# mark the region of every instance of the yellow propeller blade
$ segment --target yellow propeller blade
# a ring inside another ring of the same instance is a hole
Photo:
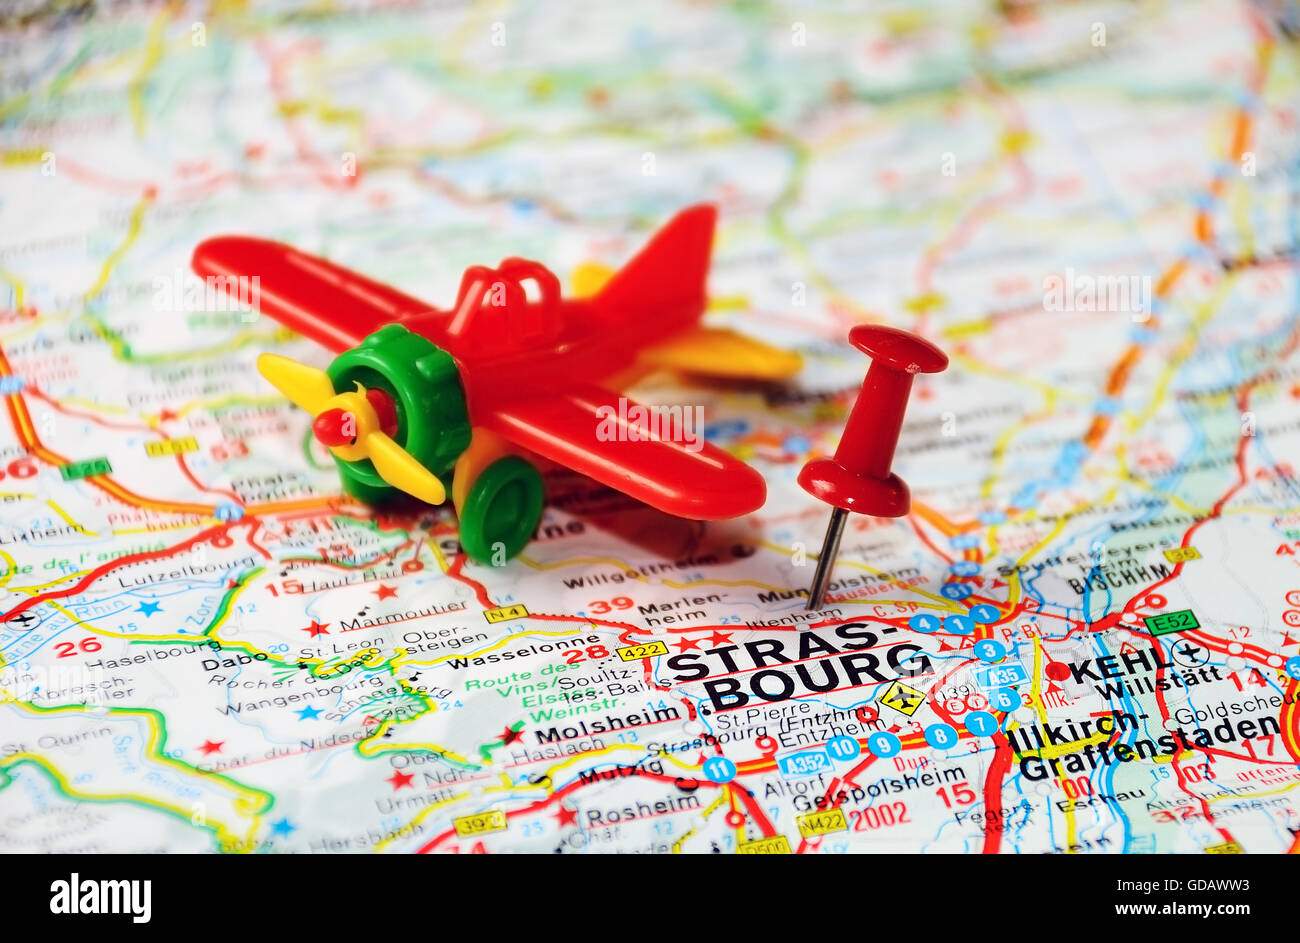
[[[327,402],[336,395],[330,379],[324,371],[279,355],[264,353],[258,357],[257,366],[262,376],[295,404],[314,416],[322,410]]]
[[[376,471],[390,485],[432,505],[444,503],[447,491],[439,478],[427,469],[386,434],[376,429],[362,429],[356,444],[373,463]],[[279,355],[266,353],[259,356],[257,366],[262,375],[292,402],[315,416],[330,405],[331,400],[342,402],[354,394],[336,394],[328,375],[323,371]],[[353,460],[358,456],[343,452],[337,447],[330,450],[345,460]],[[370,427],[376,424],[372,413],[363,425]],[[359,406],[352,408],[369,410],[362,399]],[[357,397],[363,392],[358,385]]]
[[[428,470],[385,433],[376,431],[368,434],[364,440],[368,457],[381,477],[392,486],[432,505],[442,504],[446,498],[445,487],[436,475]]]

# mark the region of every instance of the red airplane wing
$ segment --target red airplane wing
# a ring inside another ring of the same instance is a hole
[[[222,279],[256,279],[257,310],[337,353],[356,346],[369,334],[389,323],[432,311],[429,304],[338,265],[270,240],[241,236],[223,236],[206,240],[193,251],[192,268],[198,276]]]
[[[517,259],[506,259],[499,269],[470,268],[452,311],[442,311],[414,297],[334,263],[271,240],[245,236],[220,236],[203,241],[192,253],[192,269],[198,276],[221,280],[218,285],[231,294],[256,295],[258,310],[336,353],[356,346],[368,335],[388,323],[401,322],[457,355],[477,359],[502,349],[501,325],[489,323],[467,340],[468,303],[480,304],[484,283],[492,279],[515,286],[522,279],[536,278],[544,303],[525,305],[541,319],[551,341],[557,335],[565,346],[595,330],[618,335],[623,343],[638,345],[696,322],[705,304],[705,287],[716,216],[715,207],[701,204],[679,212],[589,301],[567,302],[566,324],[559,311],[559,282],[540,264]],[[633,329],[638,324],[653,324],[653,331],[643,338]],[[244,281],[256,279],[253,292]],[[467,288],[478,289],[467,301]],[[477,282],[467,277],[477,272]]]
[[[487,428],[528,449],[668,513],[693,520],[711,520],[737,517],[761,508],[766,496],[765,481],[756,471],[703,439],[701,430],[694,429],[695,442],[677,441],[682,424],[671,425],[662,419],[637,421],[641,405],[624,399],[621,412],[617,395],[595,385],[582,385],[558,393],[498,406],[479,419]]]

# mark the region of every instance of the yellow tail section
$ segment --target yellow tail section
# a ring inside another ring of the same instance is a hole
[[[678,333],[666,341],[641,353],[638,359],[647,366],[677,370],[723,378],[766,380],[782,380],[797,374],[802,368],[802,358],[798,355],[749,338],[732,330],[698,326]]]
[[[732,330],[695,326],[676,334],[662,343],[640,352],[636,366],[615,378],[606,378],[605,383],[613,389],[624,389],[654,369],[672,369],[721,378],[764,380],[782,380],[797,374],[802,368],[802,357],[749,338]],[[598,293],[615,273],[613,269],[598,263],[589,262],[580,265],[571,278],[574,293],[579,297],[591,297]]]

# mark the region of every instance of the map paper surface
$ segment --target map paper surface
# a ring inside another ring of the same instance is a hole
[[[0,851],[20,852],[1282,853],[1296,848],[1300,666],[1300,288],[1295,251],[1300,234],[1299,21],[1262,3],[893,5],[537,4],[432,2],[378,6],[148,4],[92,14],[13,12],[0,39]],[[585,262],[618,267],[679,208],[706,200],[720,207],[707,321],[801,353],[804,372],[780,386],[652,376],[627,392],[644,403],[701,406],[708,439],[754,465],[768,481],[767,506],[748,518],[706,525],[667,517],[560,467],[544,466],[549,503],[536,540],[504,567],[477,565],[461,555],[451,508],[383,513],[346,497],[309,421],[257,375],[255,357],[268,350],[324,367],[330,354],[257,315],[221,306],[186,274],[194,245],[223,232],[274,237],[446,307],[466,266],[516,256],[540,259],[567,280]],[[949,370],[916,381],[894,467],[913,490],[907,518],[850,518],[826,607],[809,613],[804,598],[829,511],[794,482],[805,460],[832,453],[868,362],[844,338],[866,320],[914,330],[949,352]]]

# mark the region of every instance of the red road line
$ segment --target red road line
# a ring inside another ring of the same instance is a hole
[[[107,573],[124,566],[148,560],[163,559],[177,554],[216,535],[226,533],[232,525],[226,523],[205,530],[179,544],[161,550],[128,555],[105,563],[91,571],[73,585],[69,587],[40,594],[24,600],[12,609],[0,616],[0,621],[9,621],[15,616],[45,601],[77,594],[81,592]]]

